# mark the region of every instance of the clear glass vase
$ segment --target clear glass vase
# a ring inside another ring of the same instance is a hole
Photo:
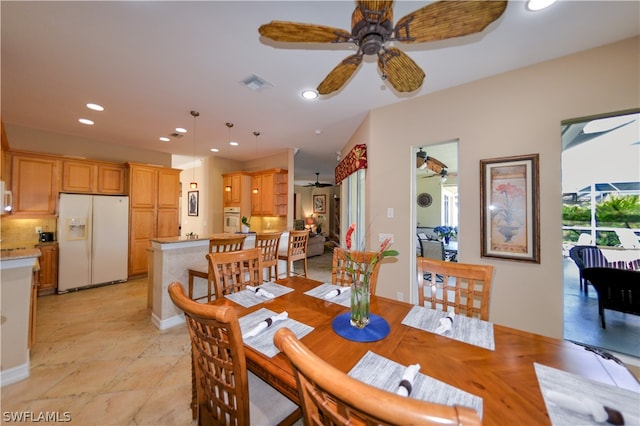
[[[370,322],[370,297],[369,274],[365,273],[358,277],[354,277],[351,287],[351,313],[350,322],[351,326],[361,329],[365,327]]]

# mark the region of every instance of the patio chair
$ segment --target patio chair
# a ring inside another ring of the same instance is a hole
[[[596,290],[598,297],[598,309],[601,320],[601,327],[606,330],[605,317],[605,309],[636,315],[640,315],[640,271],[625,269],[601,267],[583,269],[583,277],[590,282]]]

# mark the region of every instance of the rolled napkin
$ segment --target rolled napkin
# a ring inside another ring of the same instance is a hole
[[[334,289],[325,294],[324,297],[326,299],[331,299],[341,294],[345,293],[350,290],[350,287],[343,287],[345,288]]]
[[[253,337],[260,333],[263,330],[271,326],[274,322],[287,319],[288,317],[288,311],[283,311],[282,313],[267,318],[262,321],[256,326],[252,329],[243,335],[243,338]]]
[[[453,312],[449,312],[446,317],[439,319],[440,325],[437,329],[436,327],[435,333],[439,334],[443,334],[448,331],[451,330],[453,322],[455,317],[455,313]]]
[[[265,290],[260,287],[255,287],[247,285],[246,289],[251,291],[255,293],[260,296],[270,299],[276,298],[275,297],[275,295]]]
[[[589,398],[581,396],[573,396],[550,390],[543,393],[546,398],[558,406],[563,408],[583,415],[590,416],[598,423],[607,423],[615,425],[624,425],[624,419],[622,415],[619,411],[603,405]]]
[[[406,367],[404,371],[400,382],[397,390],[397,394],[403,396],[409,396],[412,390],[413,382],[420,368],[420,364],[414,364]]]

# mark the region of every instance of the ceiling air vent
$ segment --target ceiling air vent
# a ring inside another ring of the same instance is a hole
[[[268,88],[273,87],[273,85],[259,77],[255,75],[252,75],[241,81],[241,83],[251,90],[255,91],[259,91]]]

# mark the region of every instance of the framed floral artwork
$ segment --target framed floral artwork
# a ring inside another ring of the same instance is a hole
[[[481,256],[540,263],[539,196],[539,154],[528,155],[480,160],[481,202]]]
[[[313,195],[313,212],[315,213],[322,214],[326,214],[326,195],[324,194],[322,195]]]

